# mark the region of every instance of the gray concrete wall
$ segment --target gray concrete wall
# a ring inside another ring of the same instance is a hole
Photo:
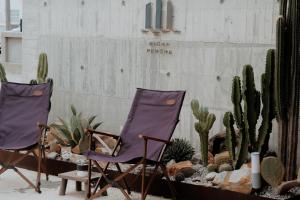
[[[196,98],[218,116],[212,133],[216,133],[223,129],[222,120],[223,114],[232,108],[230,100],[231,80],[234,75],[241,75],[242,65],[247,64],[252,64],[255,70],[257,87],[260,88],[260,73],[264,70],[266,50],[274,47],[276,21],[278,14],[278,0],[172,0],[175,9],[174,26],[180,33],[171,32],[155,35],[141,31],[144,27],[145,5],[151,0],[24,0],[23,20],[24,22],[22,79],[26,82],[35,76],[38,54],[43,51],[47,53],[49,58],[49,76],[54,78],[55,87],[50,122],[58,116],[65,117],[70,115],[69,105],[73,103],[78,109],[90,114],[97,114],[99,119],[104,122],[102,129],[114,132],[118,132],[126,118],[136,87],[166,90],[181,89],[187,90],[187,94],[181,115],[181,121],[176,130],[175,137],[186,137],[197,147],[199,138],[193,127],[194,120],[190,108],[191,99]],[[147,52],[151,47],[150,42],[159,42],[170,45],[158,47],[172,51],[172,54],[164,54]],[[276,144],[276,140],[272,139],[272,144]]]

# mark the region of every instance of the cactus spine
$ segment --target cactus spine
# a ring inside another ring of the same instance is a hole
[[[197,132],[198,132],[200,137],[201,151],[202,158],[204,166],[207,166],[208,162],[208,141],[209,131],[212,127],[214,123],[216,118],[214,114],[208,112],[208,109],[204,107],[200,107],[198,100],[192,100],[191,105],[191,109],[192,107],[193,114],[198,121],[198,122],[195,123],[195,128]]]
[[[4,68],[2,64],[0,62],[0,78],[1,82],[7,82],[6,73]]]

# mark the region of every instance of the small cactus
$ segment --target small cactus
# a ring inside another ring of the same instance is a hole
[[[1,82],[7,82],[6,73],[4,68],[2,64],[0,62],[0,78]]]
[[[201,153],[204,166],[207,166],[208,162],[208,139],[209,131],[212,127],[216,119],[215,115],[211,113],[209,113],[207,108],[203,107],[200,107],[198,100],[192,100],[191,105],[192,110],[195,117],[195,118],[199,121],[195,123],[195,128],[198,133],[200,137],[201,149]]]
[[[226,112],[224,116],[223,123],[226,128],[226,132],[225,143],[226,147],[229,152],[232,161],[234,161],[236,159],[235,152],[235,148],[237,144],[235,131],[233,125],[234,125],[234,121],[233,116],[231,112]]]
[[[37,81],[40,85],[40,83],[45,83],[46,81],[46,80],[48,73],[48,65],[47,54],[45,53],[41,53],[39,56],[38,70],[37,73]]]
[[[165,163],[167,163],[174,158],[175,162],[179,162],[189,160],[191,160],[195,152],[194,149],[190,143],[190,142],[185,139],[180,138],[176,138],[171,140],[171,144],[167,146],[162,158],[162,162]]]
[[[261,164],[261,174],[264,180],[269,184],[274,187],[280,185],[284,177],[284,170],[285,170],[283,165],[279,158],[275,157],[268,157],[264,158]]]

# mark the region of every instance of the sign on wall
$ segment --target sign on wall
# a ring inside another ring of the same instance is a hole
[[[155,4],[152,2],[147,3],[145,7],[145,28],[141,31],[146,32],[152,31],[155,34],[169,32],[173,32],[177,33],[181,32],[175,29],[174,28],[174,8],[171,0],[156,0]]]

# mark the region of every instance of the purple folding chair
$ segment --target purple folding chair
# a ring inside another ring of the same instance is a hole
[[[130,190],[126,181],[125,178],[130,172],[140,165],[142,165],[142,178],[141,199],[145,199],[151,184],[155,177],[159,166],[164,173],[171,191],[173,199],[176,199],[175,191],[172,186],[165,167],[161,161],[161,158],[166,145],[170,144],[170,140],[177,124],[179,121],[179,116],[185,95],[185,91],[160,91],[141,89],[137,89],[135,97],[125,125],[119,137],[118,136],[107,133],[92,130],[88,130],[88,134],[100,134],[117,139],[117,144],[111,156],[100,154],[90,150],[85,154],[89,159],[89,190],[88,197],[92,199],[103,194],[109,187],[114,186],[118,187],[127,199],[129,199]],[[92,161],[102,174],[102,176],[98,181],[92,195],[90,190]],[[109,179],[106,174],[107,168],[110,163],[114,163],[121,174],[113,180]],[[150,178],[146,187],[145,182],[146,164],[150,164],[155,166],[153,173]],[[123,173],[118,163],[128,163],[133,164],[130,168]],[[103,177],[108,184],[102,188],[97,192],[101,180]],[[103,161],[108,162],[107,165],[103,168],[99,165],[97,161]],[[127,194],[118,182],[123,181],[127,190]],[[92,142],[90,139],[90,146]],[[119,148],[118,152],[115,151]]]
[[[44,133],[47,128],[46,124],[50,107],[50,98],[51,88],[50,83],[35,85],[2,82],[0,96],[0,149],[13,152],[12,156],[0,162],[1,169],[0,170],[0,175],[4,173],[7,169],[12,169],[33,188],[40,193],[40,185],[41,163],[42,159],[45,155],[43,146]],[[37,160],[37,177],[36,184],[34,184],[19,171],[16,167],[17,163],[24,159],[29,153],[33,153]],[[22,154],[18,155],[21,150]]]

